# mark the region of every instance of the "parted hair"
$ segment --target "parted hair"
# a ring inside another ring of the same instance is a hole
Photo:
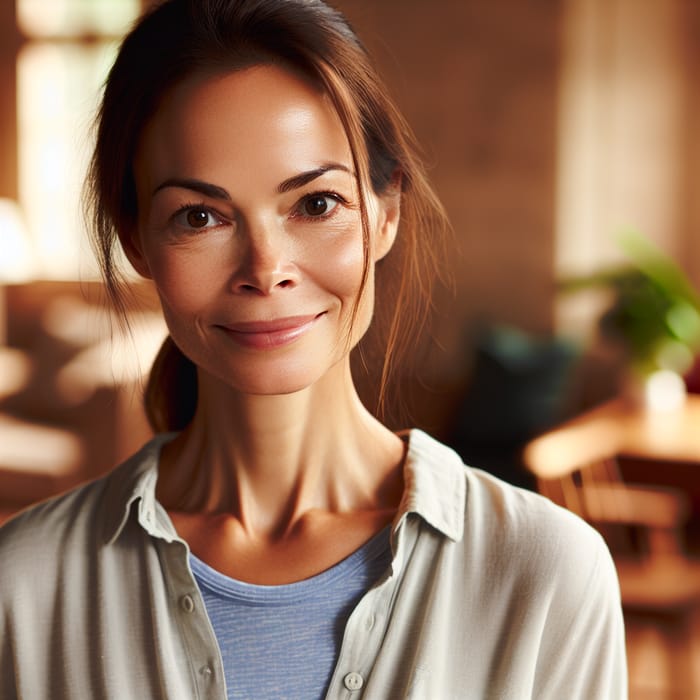
[[[110,300],[124,318],[128,283],[118,263],[117,246],[136,232],[138,213],[133,162],[143,130],[167,92],[184,79],[200,71],[234,71],[261,64],[279,64],[304,77],[329,97],[347,134],[358,182],[365,257],[363,289],[369,268],[369,226],[364,194],[370,186],[378,196],[400,181],[401,195],[401,219],[397,240],[388,256],[377,263],[375,320],[360,344],[357,365],[377,375],[375,410],[381,414],[396,366],[407,356],[429,313],[434,278],[441,273],[441,253],[448,226],[443,209],[429,184],[411,130],[392,101],[367,52],[342,14],[321,0],[167,0],[152,7],[125,37],[106,81],[95,125],[96,142],[85,188],[85,202],[92,242]],[[197,399],[197,370],[170,338],[166,339],[151,370],[144,398],[148,419],[156,432],[181,430],[193,419]]]

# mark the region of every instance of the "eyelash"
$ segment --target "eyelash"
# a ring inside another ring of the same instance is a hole
[[[299,199],[294,208],[295,217],[305,221],[316,222],[327,220],[337,214],[337,209],[338,205],[348,206],[348,201],[336,192],[328,191],[319,191],[304,195]],[[303,213],[303,205],[315,198],[326,198],[335,202],[335,206],[328,212],[317,216],[313,216]]]
[[[200,230],[207,230],[231,221],[227,217],[223,216],[213,208],[200,201],[187,203],[177,209],[171,216],[171,220],[175,226],[185,231],[192,232],[196,232]],[[188,212],[193,211],[204,211],[210,216],[220,222],[214,226],[203,227],[199,229],[196,227],[190,227],[178,224],[177,219]]]
[[[336,192],[328,191],[319,191],[303,195],[294,206],[293,210],[295,219],[311,222],[325,221],[336,215],[338,205],[348,206],[348,201],[342,196]],[[203,201],[186,203],[174,212],[171,219],[179,228],[189,232],[205,231],[231,222],[230,218],[222,215]],[[177,225],[177,218],[193,210],[203,211],[219,222],[213,226],[196,227]],[[329,212],[314,216],[303,213],[303,205],[315,198],[328,198],[336,203]]]

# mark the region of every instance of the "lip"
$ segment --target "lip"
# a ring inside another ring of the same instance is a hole
[[[238,322],[230,325],[218,326],[223,330],[235,341],[242,346],[255,349],[266,349],[279,347],[290,344],[310,330],[325,312],[319,314],[294,316],[262,321]]]

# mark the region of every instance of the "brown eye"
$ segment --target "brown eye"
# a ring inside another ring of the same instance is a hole
[[[307,199],[304,204],[304,210],[307,215],[312,216],[320,216],[327,212],[328,208],[328,204],[327,197],[316,195]]]
[[[188,225],[193,228],[203,228],[208,224],[209,218],[209,214],[206,210],[200,209],[190,209],[186,215],[186,220]]]
[[[214,213],[205,207],[201,206],[191,206],[182,208],[174,217],[174,223],[179,227],[185,230],[196,230],[201,231],[207,229],[214,228],[222,224],[223,220]]]
[[[303,216],[311,218],[319,218],[330,213],[338,204],[338,200],[334,197],[328,194],[315,194],[304,198],[301,203],[300,209]]]

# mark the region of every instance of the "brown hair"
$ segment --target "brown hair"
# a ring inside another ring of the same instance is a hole
[[[135,231],[138,211],[132,164],[141,132],[166,92],[190,74],[213,67],[234,70],[262,63],[280,63],[301,73],[329,95],[346,131],[358,176],[365,255],[363,289],[369,273],[368,254],[369,227],[363,193],[366,182],[378,195],[387,191],[398,173],[401,184],[401,221],[396,243],[387,257],[376,265],[377,290],[393,285],[394,306],[378,305],[374,314],[380,318],[359,346],[365,365],[371,364],[373,340],[380,343],[382,357],[376,404],[381,410],[395,365],[422,327],[430,307],[433,281],[439,270],[441,243],[448,228],[442,207],[428,184],[411,131],[390,99],[367,54],[342,14],[320,0],[167,0],[146,14],[125,38],[107,80],[96,124],[96,143],[86,186],[86,204],[91,223],[92,240],[110,299],[123,315],[127,285],[115,258],[115,243]],[[154,363],[146,389],[145,404],[149,420],[155,431],[180,430],[193,418],[197,397],[196,369],[168,337]]]

